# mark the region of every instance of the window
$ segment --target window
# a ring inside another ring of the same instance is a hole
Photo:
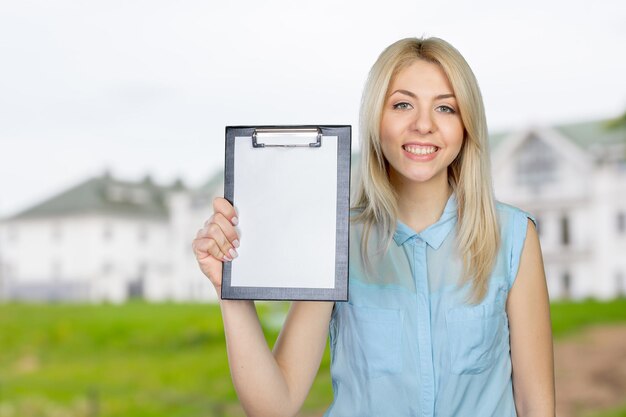
[[[137,274],[135,278],[131,280],[127,283],[127,293],[129,298],[144,298],[145,284],[146,275],[147,269],[147,263],[141,261],[137,266]]]
[[[561,228],[561,244],[564,246],[569,246],[570,242],[570,233],[569,220],[567,216],[563,215],[560,220]]]
[[[617,232],[620,234],[624,234],[626,231],[626,213],[622,211],[621,211],[617,213]]]
[[[547,183],[552,182],[556,179],[557,163],[557,159],[551,147],[547,145],[544,141],[535,136],[531,136],[523,146],[516,163],[516,172],[517,184],[530,187],[536,192],[539,192],[541,186]]]
[[[151,200],[151,195],[149,191],[144,189],[136,188],[129,190],[129,201],[136,204],[141,205],[148,204]]]
[[[562,275],[561,279],[562,287],[562,294],[564,298],[570,298],[571,296],[571,277],[569,271],[565,271]]]
[[[110,185],[106,192],[106,196],[110,201],[118,203],[130,203],[140,205],[149,204],[153,199],[150,190],[143,188],[118,185]]]
[[[102,274],[106,276],[107,275],[111,274],[113,270],[113,266],[112,263],[107,261],[108,262],[104,262],[102,266]]]
[[[107,196],[109,200],[116,202],[123,202],[125,199],[125,190],[123,187],[117,186],[110,186],[107,190]]]

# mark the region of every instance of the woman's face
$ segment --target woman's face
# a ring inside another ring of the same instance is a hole
[[[457,102],[450,84],[444,72],[438,65],[421,60],[417,60],[399,72],[391,81],[383,109],[380,130],[381,145],[383,153],[390,166],[390,177],[393,184],[399,181],[406,183],[436,183],[447,184],[447,169],[457,156],[460,151],[464,135],[464,129],[461,119]]]

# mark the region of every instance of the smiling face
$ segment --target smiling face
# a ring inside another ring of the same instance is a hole
[[[429,183],[447,185],[447,169],[459,153],[463,142],[464,130],[456,98],[447,77],[439,65],[422,60],[417,60],[400,71],[391,81],[384,105],[380,127],[380,138],[382,151],[389,164],[390,182],[396,186],[400,183]]]

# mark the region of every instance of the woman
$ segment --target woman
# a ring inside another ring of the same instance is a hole
[[[362,161],[351,231],[351,243],[350,266],[350,299],[349,303],[294,302],[272,353],[265,342],[252,301],[221,301],[232,379],[247,415],[295,415],[305,399],[321,360],[327,335],[330,328],[334,400],[326,414],[330,416],[554,416],[553,361],[548,298],[538,237],[531,217],[520,210],[494,201],[490,176],[486,123],[481,95],[473,73],[461,55],[443,39],[403,39],[386,48],[372,68],[364,92],[361,111]],[[215,213],[194,240],[194,251],[202,270],[220,293],[222,261],[233,261],[239,242],[234,226],[238,223],[233,207],[223,199],[215,199]]]

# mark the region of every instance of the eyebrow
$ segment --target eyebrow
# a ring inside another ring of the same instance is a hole
[[[411,97],[417,100],[417,96],[413,93],[412,92],[407,90],[399,89],[400,90],[395,90],[390,96],[396,93],[400,93]],[[447,94],[436,95],[435,99],[456,98],[454,94],[450,93],[445,93]]]

